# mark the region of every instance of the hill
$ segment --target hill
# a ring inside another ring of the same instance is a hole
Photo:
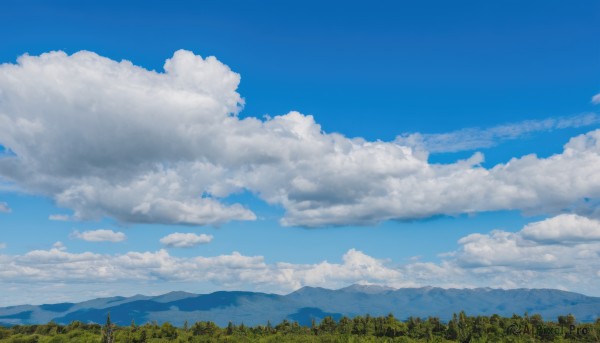
[[[223,291],[206,294],[197,294],[181,292],[173,292],[158,296],[144,296],[100,298],[78,303],[67,303],[36,305],[23,305],[0,308],[0,324],[9,325],[46,323],[52,320],[62,325],[74,321],[103,323],[109,311],[114,322],[120,325],[128,325],[133,320],[139,324],[151,321],[168,322],[180,327],[184,322],[211,321],[225,327],[229,321],[238,324],[254,325],[279,322],[285,319],[298,322],[303,325],[309,325],[312,319],[319,321],[326,316],[337,318],[361,315],[384,316],[392,312],[396,318],[436,316],[447,322],[453,314],[463,310],[470,315],[487,315],[497,314],[507,317],[517,314],[522,315],[526,312],[530,314],[539,313],[547,320],[555,320],[559,315],[572,314],[581,322],[591,322],[600,316],[600,298],[569,292],[551,289],[519,289],[507,290],[486,288],[470,289],[446,289],[430,287],[396,289],[378,286],[354,285],[336,290],[311,287],[305,287],[286,295],[282,295],[253,292]]]

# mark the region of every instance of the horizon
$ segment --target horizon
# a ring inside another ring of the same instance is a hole
[[[364,286],[382,288],[388,288],[378,293],[392,292],[406,290],[426,290],[438,289],[447,291],[451,290],[462,291],[479,291],[477,290],[487,291],[552,291],[568,293],[580,295],[590,298],[600,298],[600,297],[565,290],[550,288],[498,288],[486,287],[464,288],[457,288],[447,287],[449,288],[431,286],[407,287],[395,288],[383,285],[370,285],[352,284],[347,286],[335,289],[317,286],[303,286],[295,290],[284,293],[267,292],[239,290],[216,290],[205,293],[197,293],[179,290],[169,291],[165,293],[153,294],[145,294],[139,293],[128,295],[114,295],[110,296],[86,299],[70,302],[60,302],[54,303],[50,302],[42,303],[25,303],[7,306],[0,306],[0,308],[8,308],[18,306],[31,306],[50,305],[68,303],[72,303],[77,304],[95,300],[109,299],[114,298],[122,298],[126,299],[140,297],[144,297],[155,298],[170,294],[183,293],[193,295],[210,295],[216,293],[246,293],[272,295],[282,296],[284,297],[305,289],[312,289],[332,291],[340,291],[357,286],[362,287]]]
[[[600,3],[586,0],[573,5],[555,1],[512,2],[464,0],[460,6],[437,0],[414,3],[305,2],[292,5],[269,0],[259,5],[233,0],[216,3],[93,0],[82,3],[7,0],[0,15],[3,48],[0,52],[0,289],[0,307],[53,300],[65,302],[126,294],[132,289],[141,294],[160,294],[176,289],[197,294],[233,290],[285,294],[306,286],[340,289],[357,283],[409,287],[520,289],[558,289],[600,298],[600,43]]]

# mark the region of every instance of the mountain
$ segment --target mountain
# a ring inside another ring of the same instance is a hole
[[[279,295],[254,292],[224,291],[207,294],[197,294],[182,292],[173,292],[158,296],[143,296],[100,298],[78,303],[66,303],[37,305],[25,305],[0,308],[0,325],[37,324],[53,321],[64,324],[75,321],[103,323],[109,311],[114,322],[120,325],[129,325],[133,319],[139,324],[155,320],[160,323],[167,321],[180,327],[186,320],[190,323],[197,321],[212,321],[224,327],[229,321],[251,325],[265,324],[269,321],[274,324],[286,319],[308,326],[313,319],[319,321],[327,315],[339,320],[343,315],[351,317],[359,315],[383,316],[392,313],[398,318],[437,316],[446,321],[463,309],[468,315],[496,315],[507,316],[539,313],[546,319],[556,320],[559,315],[573,314],[579,321],[590,322],[600,317],[600,298],[564,291],[549,289],[520,289],[506,290],[486,288],[470,289],[446,289],[430,287],[396,289],[378,286],[353,285],[337,290],[314,287],[304,287],[287,295]]]

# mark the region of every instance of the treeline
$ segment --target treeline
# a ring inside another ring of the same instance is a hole
[[[445,323],[435,316],[424,319],[411,317],[405,321],[398,320],[391,314],[383,317],[359,316],[353,318],[343,317],[338,320],[328,316],[319,322],[313,321],[311,326],[302,326],[296,322],[285,320],[275,325],[269,323],[252,327],[230,323],[225,327],[221,327],[210,321],[197,322],[191,325],[186,322],[182,327],[176,327],[167,322],[160,325],[156,322],[139,325],[132,322],[130,326],[117,326],[112,323],[108,314],[105,325],[83,323],[75,321],[67,325],[60,325],[53,322],[42,325],[20,325],[9,327],[0,327],[0,342],[23,343],[49,343],[72,342],[95,343],[196,342],[600,342],[600,318],[594,323],[579,324],[573,315],[560,316],[557,321],[545,321],[540,315],[504,317],[496,315],[488,316],[468,316],[463,311]]]

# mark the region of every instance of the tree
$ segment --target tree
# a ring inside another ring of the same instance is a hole
[[[234,333],[235,329],[235,327],[234,325],[230,320],[226,329],[226,334],[228,335],[232,335]]]
[[[172,339],[174,339],[178,336],[176,328],[171,324],[168,322],[164,322],[161,326],[160,330],[161,334],[161,337]]]
[[[114,331],[113,333],[114,328],[114,324],[112,324],[110,316],[110,312],[109,314],[108,312],[106,322],[102,329],[102,343],[114,343]]]
[[[337,324],[336,323],[334,319],[330,316],[327,316],[320,322],[319,327],[319,331],[322,332],[327,333],[331,333],[335,332]]]
[[[467,316],[464,311],[459,312],[458,323],[458,338],[457,336],[458,341],[463,342],[469,342],[471,339],[472,329],[469,318]]]
[[[347,317],[345,316],[341,318],[338,325],[338,332],[345,335],[351,334],[352,330],[352,321]]]
[[[570,327],[570,326],[575,324],[576,320],[574,316],[571,314],[570,314],[566,316],[559,316],[558,319],[559,325],[563,326],[564,327]]]
[[[446,339],[451,340],[456,340],[458,337],[459,332],[458,323],[458,319],[456,313],[455,314],[454,312],[453,317],[448,324],[448,329],[446,333]]]

